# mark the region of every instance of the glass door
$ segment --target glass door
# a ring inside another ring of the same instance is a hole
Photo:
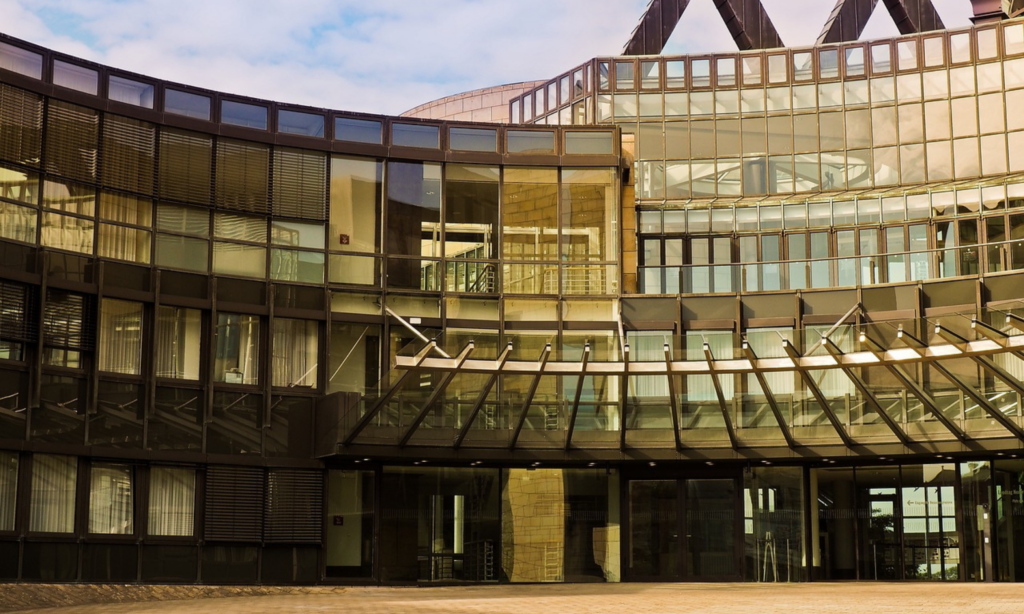
[[[628,482],[628,488],[630,539],[627,562],[630,578],[634,580],[657,580],[668,581],[681,579],[681,531],[679,509],[680,494],[677,480],[637,480]]]
[[[629,536],[626,562],[630,579],[645,581],[714,581],[737,580],[740,575],[738,540],[739,525],[737,487],[735,478],[720,479],[685,479],[633,480],[628,482]]]
[[[735,479],[692,479],[685,481],[686,521],[686,547],[687,579],[692,580],[705,580],[712,581],[728,579],[738,576],[736,528],[736,509],[737,495]]]

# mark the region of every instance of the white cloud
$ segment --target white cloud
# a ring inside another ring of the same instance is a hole
[[[0,0],[1,31],[54,49],[122,69],[217,90],[314,106],[394,114],[430,100],[479,87],[550,77],[595,56],[618,54],[647,6],[647,0],[420,0],[260,0]],[[710,0],[693,0],[666,53],[732,50],[734,46]],[[833,4],[832,0],[763,0],[783,39],[790,45],[811,45]],[[970,9],[968,0],[934,0],[948,27],[965,25]]]

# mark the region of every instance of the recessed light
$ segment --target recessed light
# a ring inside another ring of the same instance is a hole
[[[652,461],[650,461],[649,464],[649,466],[654,467],[656,466],[656,462]]]

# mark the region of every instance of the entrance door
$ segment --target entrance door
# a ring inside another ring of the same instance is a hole
[[[653,581],[718,581],[738,579],[740,575],[736,479],[731,478],[721,479],[688,479],[632,480],[628,484],[629,534],[627,566],[630,579]]]

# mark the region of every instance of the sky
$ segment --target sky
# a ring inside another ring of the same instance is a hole
[[[78,57],[141,74],[220,91],[316,107],[395,115],[428,101],[477,88],[553,77],[593,57],[620,53],[648,4],[648,0],[0,0],[0,32]],[[735,47],[711,0],[692,0],[665,50],[666,54],[735,51]],[[787,46],[812,45],[835,2],[831,0],[762,0],[767,11]],[[947,28],[969,25],[970,0],[933,0]],[[899,35],[882,2],[878,2],[863,39]]]

